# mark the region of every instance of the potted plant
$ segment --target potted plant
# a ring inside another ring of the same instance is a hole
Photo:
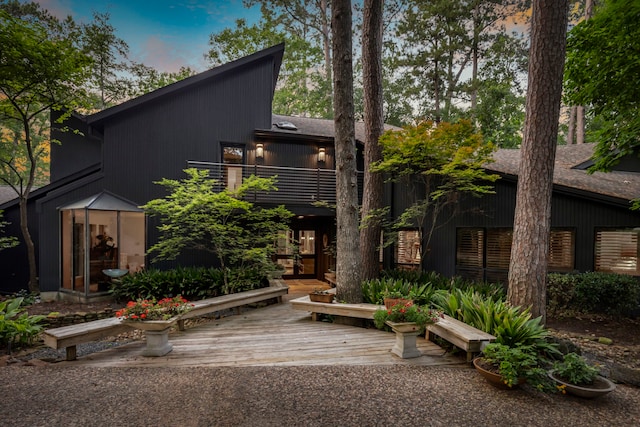
[[[539,379],[544,377],[544,370],[540,366],[540,361],[534,347],[530,346],[520,345],[512,347],[503,344],[495,343],[490,343],[483,350],[482,356],[474,359],[473,363],[477,371],[491,384],[499,388],[508,389],[514,388],[528,380],[533,380],[533,385],[538,388],[542,388],[543,385]]]
[[[409,358],[418,357],[422,355],[417,348],[417,336],[424,332],[427,325],[435,323],[443,315],[439,311],[416,305],[411,302],[403,304],[396,304],[388,308],[376,310],[374,313],[374,323],[377,328],[384,329],[387,325],[395,332],[396,336],[395,344],[391,351],[395,354],[402,358]]]
[[[147,356],[161,356],[167,354],[172,350],[172,346],[168,341],[168,333],[170,328],[178,320],[180,315],[190,310],[194,306],[185,299],[179,295],[173,298],[164,298],[158,301],[155,299],[139,299],[135,301],[129,301],[124,308],[116,312],[116,316],[130,326],[145,331],[146,343],[146,348],[142,355]]]
[[[385,307],[389,309],[398,304],[404,305],[408,303],[413,303],[413,301],[409,295],[406,295],[399,291],[394,291],[386,290],[383,294],[383,299]]]
[[[335,294],[329,290],[324,290],[319,288],[315,288],[309,295],[310,301],[315,302],[332,303],[334,298]]]
[[[562,361],[554,362],[553,369],[548,375],[558,384],[558,389],[565,393],[567,392],[574,395],[585,398],[594,398],[609,393],[615,389],[615,384],[606,378],[600,376],[598,368],[588,364],[584,358],[573,352],[565,355]]]

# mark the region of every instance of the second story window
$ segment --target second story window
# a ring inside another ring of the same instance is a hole
[[[224,165],[224,177],[227,189],[230,190],[236,190],[242,183],[242,176],[245,153],[245,147],[238,145],[222,145],[222,162]]]

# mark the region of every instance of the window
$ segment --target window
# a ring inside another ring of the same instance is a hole
[[[619,230],[600,230],[596,232],[595,251],[595,271],[609,272],[632,275],[639,275],[638,268],[638,237],[639,231],[635,229],[623,229]]]
[[[396,264],[408,264],[419,265],[421,258],[421,243],[420,232],[417,230],[403,230],[398,232],[398,241],[396,247]]]
[[[509,268],[513,233],[512,228],[461,228],[457,230],[456,243],[456,266],[457,274],[470,279],[483,280],[494,282],[506,282]],[[574,270],[575,261],[575,231],[571,229],[552,229],[550,235],[548,262],[548,271],[564,272]]]
[[[234,145],[222,145],[222,162],[224,165],[224,175],[227,189],[232,191],[237,189],[242,183],[242,178],[244,159],[244,154],[245,150],[244,146]]]

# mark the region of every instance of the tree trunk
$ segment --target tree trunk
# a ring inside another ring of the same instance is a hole
[[[372,163],[382,160],[382,150],[378,140],[384,129],[383,119],[382,65],[381,56],[382,56],[383,0],[364,0],[362,47],[364,112],[365,137],[364,148],[364,181],[362,207],[362,227],[360,231],[360,248],[362,256],[362,280],[377,278],[379,274],[379,251],[380,235],[382,229],[378,211],[383,207],[383,176],[379,173],[372,173],[370,169]]]
[[[529,74],[526,108],[526,117],[520,163],[509,276],[508,300],[511,305],[531,308],[533,317],[543,316],[541,321],[545,321],[547,259],[549,243],[553,173],[557,140],[568,15],[568,0],[534,0],[533,4]]]
[[[577,107],[573,106],[569,108],[569,115],[568,128],[566,144],[574,144],[575,142],[575,133],[576,119],[575,121],[576,115],[576,108]]]
[[[353,93],[352,46],[352,19],[351,2],[347,0],[339,0],[332,3],[332,31],[334,106],[336,164],[336,185],[337,257],[336,277],[337,283],[337,299],[352,303],[362,302],[358,222],[359,216],[357,187],[355,133]]]
[[[585,140],[585,106],[576,106],[576,144],[584,144]]]
[[[326,77],[327,81],[332,82],[332,65],[331,61],[330,40],[330,31],[329,24],[327,21],[327,0],[320,0],[320,7],[322,14],[322,35],[324,60],[325,64],[324,65]],[[328,105],[331,106],[332,104],[331,95],[332,91],[331,89],[327,91]],[[331,110],[329,108],[327,111]]]

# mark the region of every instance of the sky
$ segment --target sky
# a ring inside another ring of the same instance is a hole
[[[110,15],[110,23],[115,29],[116,35],[127,43],[130,49],[130,59],[144,64],[162,72],[176,72],[182,66],[188,66],[197,71],[202,71],[209,67],[203,56],[209,49],[208,42],[210,33],[216,33],[225,28],[234,28],[236,19],[245,18],[250,24],[256,22],[260,15],[259,8],[245,9],[241,0],[80,0],[32,0],[58,18],[63,18],[70,14],[76,22],[89,23],[94,12],[106,13]]]

